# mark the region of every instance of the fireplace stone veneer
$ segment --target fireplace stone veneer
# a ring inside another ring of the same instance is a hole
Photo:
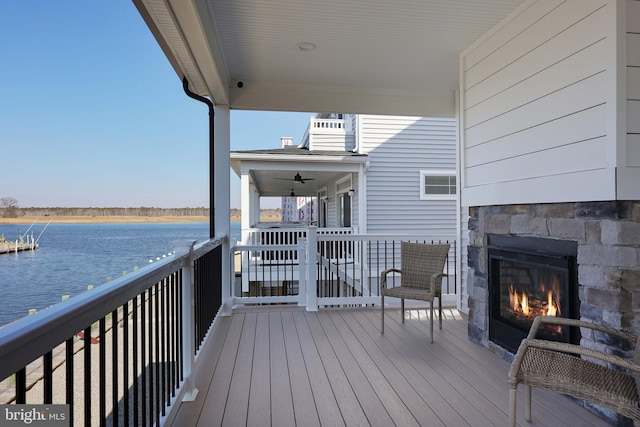
[[[470,339],[496,351],[502,350],[488,341],[488,331],[489,305],[487,243],[489,235],[520,236],[533,236],[575,241],[578,247],[577,255],[580,308],[579,318],[635,333],[640,332],[640,300],[640,201],[614,201],[610,202],[592,202],[474,207],[469,209],[468,284],[469,323],[468,328]],[[617,348],[617,342],[599,342],[596,337],[588,335],[581,338],[596,348],[609,347],[614,353],[625,353],[629,349]]]
[[[640,332],[640,201],[611,201],[607,202],[589,202],[473,207],[469,209],[469,232],[467,284],[469,313],[468,320],[468,334],[470,339],[492,350],[507,360],[513,359],[513,353],[489,340],[489,315],[490,299],[488,287],[488,239],[490,235],[539,237],[572,241],[577,243],[577,258],[579,311],[578,318],[629,332],[636,335]],[[625,347],[624,343],[600,334],[586,333],[581,336],[582,345],[603,350],[626,357],[632,357],[632,348]],[[614,424],[626,425],[617,415],[598,410]]]

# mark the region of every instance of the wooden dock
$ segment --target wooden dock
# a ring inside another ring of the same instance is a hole
[[[15,253],[23,251],[34,250],[38,248],[37,244],[30,243],[8,242],[0,242],[0,254]]]

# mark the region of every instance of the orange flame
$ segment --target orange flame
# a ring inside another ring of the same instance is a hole
[[[516,292],[513,286],[513,284],[509,284],[509,294],[510,304],[511,308],[515,311],[518,311],[520,304],[517,293]]]
[[[528,300],[528,299],[524,292],[523,291],[521,300],[522,312],[527,316],[529,316],[531,311],[529,307]]]
[[[545,314],[549,316],[560,316],[559,291],[559,279],[554,277],[552,288],[553,289],[546,292],[547,294],[546,308],[545,309],[542,301],[538,304],[533,304],[532,308],[529,302],[529,296],[523,291],[520,295],[513,284],[509,284],[509,301],[511,309],[527,316],[535,316],[539,314]],[[546,287],[541,281],[540,285],[541,291],[544,292]]]
[[[550,290],[547,294],[548,298],[547,301],[548,307],[546,315],[549,316],[557,316],[557,306],[556,306],[554,301],[553,300],[553,294]]]

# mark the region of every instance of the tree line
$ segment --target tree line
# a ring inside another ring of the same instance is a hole
[[[7,218],[15,218],[23,216],[43,217],[48,216],[79,216],[100,217],[123,216],[158,217],[163,216],[195,216],[208,217],[210,214],[209,208],[202,207],[188,208],[190,207],[178,208],[138,207],[111,207],[107,208],[87,207],[29,207],[23,208],[19,207],[16,199],[9,197],[2,197],[0,200],[0,216]],[[278,218],[281,214],[281,208],[275,209],[261,209],[261,216],[266,217]],[[230,218],[240,218],[241,214],[241,209],[232,208],[230,211]]]
[[[81,216],[100,217],[123,216],[142,216],[147,217],[170,216],[209,216],[209,208],[200,207],[192,208],[168,208],[146,207],[119,207],[99,208],[93,207],[83,208],[49,207],[45,208],[35,207],[29,207],[27,208],[16,208],[11,210],[15,217],[20,216],[35,216],[39,217],[48,216]]]

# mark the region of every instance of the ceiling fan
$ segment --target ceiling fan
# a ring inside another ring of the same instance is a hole
[[[298,173],[297,172],[293,179],[294,182],[297,182],[303,184],[307,181],[315,180],[315,178],[304,178]],[[276,178],[280,180],[285,180],[289,181],[291,179],[283,178]]]

